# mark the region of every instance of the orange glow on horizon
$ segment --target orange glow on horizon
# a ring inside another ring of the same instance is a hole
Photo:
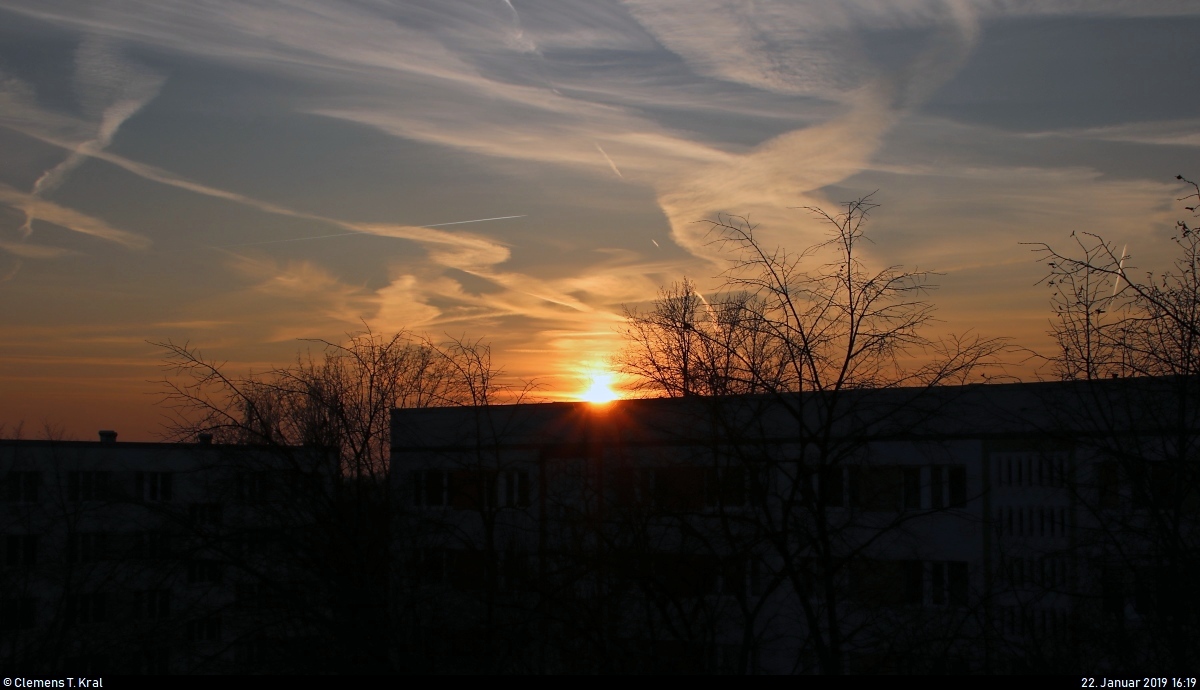
[[[605,404],[616,400],[621,397],[612,387],[614,377],[611,373],[597,372],[590,376],[589,386],[578,396],[582,400],[594,404]]]

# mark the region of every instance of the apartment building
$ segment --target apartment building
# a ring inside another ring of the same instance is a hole
[[[1196,423],[1181,380],[1158,379],[1071,383],[1015,384],[713,399],[687,398],[394,411],[391,480],[396,498],[394,592],[410,645],[434,670],[934,673],[1072,672],[1085,666],[1115,669],[1153,659],[1167,663],[1191,658],[1200,613],[1196,595],[1177,581],[1198,555]],[[1172,635],[1184,641],[1168,654],[1156,640]]]
[[[296,507],[297,476],[311,476],[315,466],[299,473],[274,449],[215,444],[206,436],[193,443],[117,443],[115,432],[104,431],[98,442],[10,440],[0,441],[0,661],[5,676],[62,673],[68,675],[211,673],[272,670],[272,652],[282,645],[302,643],[312,633],[295,613],[297,603],[312,586],[312,574],[300,568],[285,536],[312,523],[311,511]]]

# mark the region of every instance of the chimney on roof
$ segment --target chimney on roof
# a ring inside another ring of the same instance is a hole
[[[99,430],[100,443],[115,443],[118,435],[115,430]]]
[[[198,434],[198,441],[200,445],[212,445],[213,435],[210,433],[204,432]]]

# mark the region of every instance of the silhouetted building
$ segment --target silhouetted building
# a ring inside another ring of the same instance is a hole
[[[3,567],[0,571],[0,663],[4,676],[60,673],[70,676],[139,673],[205,673],[291,670],[279,663],[280,655],[313,636],[311,617],[297,615],[297,600],[316,611],[324,604],[303,599],[315,589],[312,571],[298,567],[301,554],[290,553],[288,536],[313,525],[312,510],[295,504],[297,477],[309,476],[310,487],[329,486],[329,477],[319,478],[312,449],[293,449],[305,465],[286,463],[279,449],[213,444],[208,436],[193,444],[116,442],[116,432],[100,432],[101,442],[0,440],[0,527]]]
[[[395,606],[410,656],[435,671],[588,671],[989,673],[1118,669],[1152,662],[1180,668],[1200,650],[1198,596],[1184,583],[1199,554],[1196,402],[1185,379],[1131,380],[846,391],[834,394],[628,400],[601,406],[570,403],[394,411],[392,482],[401,507],[395,521]]]

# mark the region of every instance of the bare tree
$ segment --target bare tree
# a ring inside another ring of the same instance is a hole
[[[1186,582],[1200,563],[1200,380],[1200,235],[1186,218],[1177,222],[1172,236],[1177,252],[1170,266],[1138,278],[1126,249],[1092,233],[1072,233],[1075,252],[1063,252],[1043,242],[1033,245],[1047,269],[1053,313],[1050,332],[1059,347],[1047,359],[1056,377],[1078,383],[1068,388],[1076,398],[1045,423],[1071,433],[1080,463],[1071,489],[1082,512],[1077,557],[1081,574],[1075,594],[1083,604],[1082,627],[1102,633],[1080,637],[1091,642],[1090,656],[1125,665],[1165,664],[1182,669],[1196,665],[1200,636],[1200,599]],[[1185,211],[1196,216],[1200,185],[1178,175],[1185,188]]]
[[[780,595],[790,598],[805,634],[792,642],[795,670],[843,673],[851,653],[878,650],[883,611],[873,599],[870,573],[902,566],[874,559],[895,557],[897,545],[914,521],[946,507],[896,506],[908,476],[902,467],[870,467],[865,452],[871,436],[935,413],[923,406],[921,391],[963,381],[994,364],[1005,348],[1005,340],[966,336],[935,339],[926,334],[935,317],[927,295],[935,274],[892,266],[872,270],[864,258],[865,224],[875,205],[868,196],[847,203],[839,214],[808,208],[830,231],[829,239],[797,254],[764,246],[748,219],[722,215],[711,221],[713,241],[731,254],[723,291],[705,299],[688,280],[664,290],[649,312],[626,309],[628,346],[620,362],[647,389],[671,396],[709,396],[706,419],[686,432],[714,438],[707,482],[737,502],[717,501],[713,556],[744,555],[757,570],[755,597],[738,599],[744,630],[741,670],[770,609],[761,605]],[[857,390],[897,388],[896,395],[865,397]]]
[[[398,657],[403,627],[394,614],[408,609],[391,600],[409,593],[391,591],[395,512],[388,478],[392,409],[456,405],[482,407],[500,401],[509,389],[491,360],[490,349],[482,342],[454,338],[442,344],[401,333],[385,336],[368,330],[349,335],[345,342],[311,341],[319,350],[302,352],[293,364],[256,375],[236,376],[186,344],[159,343],[165,352],[164,404],[172,414],[168,435],[181,441],[200,439],[230,445],[223,486],[209,486],[222,500],[239,507],[240,523],[202,524],[184,514],[177,522],[206,544],[206,552],[238,571],[239,582],[271,593],[298,625],[287,645],[285,668],[373,673],[410,666],[408,660]],[[268,541],[271,558],[262,558],[264,551],[246,540]]]

